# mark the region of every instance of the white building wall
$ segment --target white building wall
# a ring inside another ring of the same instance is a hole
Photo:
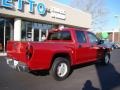
[[[21,41],[21,22],[22,22],[20,18],[15,18],[14,21],[14,41]]]
[[[6,16],[9,17],[17,17],[22,18],[28,20],[40,22],[42,21],[43,22],[62,24],[66,25],[79,27],[90,28],[91,26],[91,15],[88,13],[84,12],[80,10],[75,9],[66,5],[60,4],[56,2],[49,0],[35,0],[36,3],[44,3],[46,7],[47,11],[47,12],[46,15],[43,16],[39,14],[37,9],[37,5],[34,5],[34,12],[32,13],[29,12],[30,7],[29,3],[24,3],[24,6],[22,11],[18,10],[18,3],[17,1],[19,0],[13,0],[14,4],[13,3],[13,8],[11,9],[6,8],[2,7],[0,7],[0,15]],[[58,18],[53,18],[51,14],[52,14],[51,10],[53,9],[54,7],[56,11],[57,10],[60,12],[55,11],[60,14],[57,15],[55,16],[58,17],[60,15],[61,15],[61,11],[66,14],[62,14],[64,17],[65,15],[65,19],[63,20]],[[50,11],[49,13],[48,11],[49,9]]]

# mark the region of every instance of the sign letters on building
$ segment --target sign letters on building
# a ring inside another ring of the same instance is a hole
[[[29,4],[29,12],[32,13],[34,12],[34,8],[36,5],[37,9],[37,10],[40,15],[44,15],[46,12],[46,8],[45,4],[40,2],[38,3],[35,2],[35,0],[15,0],[18,2],[17,7],[18,10],[22,11],[25,4]],[[1,0],[1,6],[7,8],[13,9],[15,7],[13,3],[14,2],[16,1],[14,0]]]
[[[51,13],[52,18],[54,18],[64,20],[66,19],[66,12],[64,10],[54,7],[52,7],[50,11]]]

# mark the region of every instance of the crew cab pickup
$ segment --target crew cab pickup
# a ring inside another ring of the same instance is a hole
[[[70,74],[71,66],[72,66],[85,63],[98,61],[99,59],[102,63],[107,64],[108,64],[110,60],[110,49],[106,47],[102,46],[103,41],[97,38],[95,34],[84,29],[67,28],[63,30],[56,30],[50,31],[46,40],[42,42],[24,41],[8,41],[7,46],[7,64],[13,68],[18,70],[21,71],[29,71],[44,70],[48,70],[53,77],[57,80],[62,80],[66,79],[69,75]]]

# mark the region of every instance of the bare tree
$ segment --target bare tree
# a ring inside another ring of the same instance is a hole
[[[108,11],[106,7],[105,6],[105,0],[71,0],[70,2],[70,6],[74,8],[76,8],[82,10],[82,11],[90,13],[92,16],[91,30],[92,29],[94,31],[98,30],[99,31],[104,30],[104,25],[108,24],[107,23],[107,19],[106,16],[108,15]]]
[[[71,6],[75,8],[77,8],[83,11],[90,13],[92,16],[92,25],[91,23],[92,26],[91,28],[94,32],[94,30],[97,31],[95,30],[100,30],[100,31],[104,29],[104,26],[107,22],[106,15],[107,17],[108,12],[107,8],[105,6],[105,0],[71,0]]]

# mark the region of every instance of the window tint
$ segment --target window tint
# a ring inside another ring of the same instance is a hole
[[[69,31],[60,32],[62,33],[62,40],[71,40],[71,35]]]
[[[69,31],[63,31],[59,32],[53,32],[49,34],[48,39],[49,40],[71,40],[71,35]]]
[[[89,32],[88,35],[90,42],[91,43],[97,43],[98,42],[98,38],[92,33]]]
[[[86,40],[85,35],[83,31],[76,31],[77,41],[80,43],[86,43]]]
[[[53,33],[49,33],[48,40],[59,40],[60,38],[60,33],[58,32],[51,32]]]

